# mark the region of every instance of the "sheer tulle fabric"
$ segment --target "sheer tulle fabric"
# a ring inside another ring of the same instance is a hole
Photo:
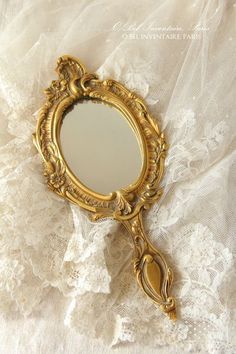
[[[96,344],[97,351],[109,351],[109,346],[120,347],[118,351],[136,352],[142,343],[146,351],[156,349],[161,353],[188,352],[235,353],[235,299],[236,285],[234,259],[236,222],[235,213],[236,176],[235,63],[235,35],[236,3],[232,1],[115,1],[86,1],[10,1],[1,3],[0,92],[1,101],[0,158],[0,306],[1,314],[0,347],[2,352],[33,353],[67,353],[87,352]],[[37,112],[43,101],[43,90],[52,81],[56,58],[65,53],[79,57],[92,72],[97,71],[102,78],[113,77],[144,96],[152,112],[159,120],[170,144],[164,180],[165,192],[161,201],[145,214],[145,222],[153,243],[165,253],[175,273],[174,292],[178,302],[178,320],[174,325],[149,302],[136,285],[131,265],[132,251],[131,241],[123,228],[109,219],[96,224],[90,222],[85,213],[49,192],[44,182],[40,158],[32,144],[31,136],[35,129]],[[174,37],[178,32],[177,27],[182,28],[181,36]],[[132,32],[128,25],[134,25]]]

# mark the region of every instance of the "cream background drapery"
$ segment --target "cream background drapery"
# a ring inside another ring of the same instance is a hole
[[[106,0],[89,1],[9,1],[3,0],[0,5],[0,103],[1,118],[0,123],[0,213],[0,352],[5,353],[84,353],[115,352],[138,353],[142,352],[167,353],[232,353],[236,352],[235,323],[236,282],[235,275],[235,178],[236,172],[235,61],[236,2],[219,0],[110,1]],[[113,77],[144,96],[152,112],[159,120],[166,133],[170,148],[166,162],[165,193],[161,201],[145,214],[145,223],[154,244],[164,251],[175,273],[174,292],[178,302],[179,319],[174,325],[150,304],[136,285],[131,267],[132,245],[124,229],[111,220],[95,224],[89,222],[84,212],[62,200],[48,191],[44,183],[40,158],[32,144],[31,136],[35,129],[37,112],[43,101],[43,91],[53,79],[52,73],[57,59],[62,53],[78,56],[92,72],[98,72],[101,77]]]

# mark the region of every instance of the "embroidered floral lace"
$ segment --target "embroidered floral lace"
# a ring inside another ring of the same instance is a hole
[[[133,353],[156,350],[160,353],[236,353],[236,297],[235,246],[236,216],[235,212],[236,172],[235,64],[236,60],[235,43],[236,1],[169,1],[127,1],[111,2],[107,0],[88,1],[21,1],[1,2],[0,93],[1,110],[0,149],[0,310],[1,314],[0,349],[1,353],[77,353],[92,352],[93,343],[98,339],[101,352],[111,347]],[[102,78],[113,77],[142,95],[165,131],[169,146],[165,172],[163,198],[145,214],[145,224],[154,245],[164,253],[175,274],[173,293],[177,300],[178,322],[172,323],[145,297],[136,284],[131,264],[132,254],[131,239],[123,227],[110,219],[93,224],[84,212],[48,191],[43,179],[41,159],[33,145],[31,136],[35,129],[37,112],[43,101],[43,90],[51,82],[57,57],[63,54],[78,56],[92,72],[97,71]],[[183,33],[193,37],[161,38],[160,33],[171,34]],[[90,349],[86,349],[77,339],[78,334],[87,342]],[[141,27],[138,31],[130,30],[127,24]]]

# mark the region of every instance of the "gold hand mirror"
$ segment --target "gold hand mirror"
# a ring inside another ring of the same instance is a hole
[[[134,270],[138,283],[148,297],[166,313],[172,319],[176,318],[175,299],[168,294],[172,283],[172,272],[161,253],[151,244],[144,230],[142,220],[142,212],[159,199],[161,195],[160,181],[163,174],[166,145],[163,134],[149,112],[143,100],[136,94],[130,91],[120,83],[110,79],[102,81],[94,74],[89,73],[78,59],[68,56],[63,56],[58,59],[56,70],[59,76],[45,92],[47,99],[40,112],[34,139],[34,143],[43,158],[44,168],[44,173],[48,185],[55,193],[89,211],[94,221],[103,218],[110,217],[122,223],[129,232],[133,239],[134,249]]]

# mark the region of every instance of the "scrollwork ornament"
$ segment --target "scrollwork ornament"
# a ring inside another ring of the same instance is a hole
[[[172,273],[161,253],[150,244],[142,226],[142,211],[159,199],[162,193],[160,183],[164,170],[164,163],[167,147],[164,135],[160,130],[156,121],[151,115],[141,97],[130,91],[120,83],[110,79],[101,81],[96,74],[89,73],[79,60],[70,56],[63,56],[58,59],[56,71],[59,79],[53,81],[49,88],[45,90],[46,101],[39,114],[36,132],[33,137],[35,145],[42,157],[44,166],[44,173],[48,186],[59,195],[91,212],[93,220],[97,220],[101,218],[111,217],[124,224],[134,239],[134,270],[139,284],[148,297],[173,319],[175,318],[175,301],[169,294],[172,281]],[[138,139],[143,157],[143,165],[141,173],[136,182],[121,190],[112,192],[108,195],[102,195],[90,190],[75,177],[63,157],[58,137],[62,120],[68,109],[72,108],[74,104],[85,99],[90,99],[114,106],[125,116]]]

